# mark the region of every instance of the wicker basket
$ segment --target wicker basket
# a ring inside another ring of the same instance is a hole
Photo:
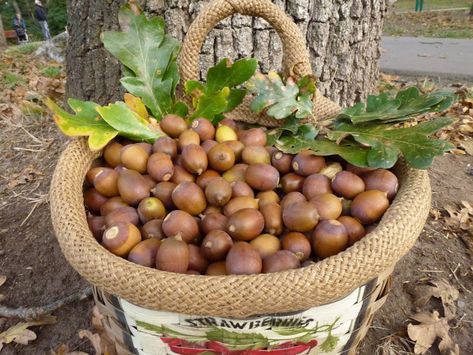
[[[299,312],[340,300],[361,287],[369,287],[373,282],[377,285],[384,285],[387,277],[386,270],[391,270],[394,265],[414,244],[423,227],[429,211],[431,194],[427,172],[410,168],[401,161],[394,169],[399,179],[400,188],[395,199],[375,230],[345,251],[304,268],[271,274],[217,277],[176,274],[143,267],[111,254],[95,240],[88,228],[83,198],[83,186],[85,175],[91,164],[101,153],[90,152],[85,139],[76,139],[69,144],[59,159],[51,184],[51,211],[54,229],[63,252],[69,262],[80,274],[104,293],[146,309],[192,315],[243,319],[255,316]],[[221,20],[235,13],[263,17],[278,31],[284,46],[284,72],[293,76],[300,76],[311,72],[309,57],[303,38],[296,25],[277,7],[268,0],[214,0],[202,11],[190,27],[184,42],[179,61],[182,80],[197,78],[200,49],[209,31]],[[276,123],[267,117],[253,114],[249,109],[247,100],[228,116],[238,119],[272,126]],[[316,118],[323,119],[334,116],[340,109],[336,104],[317,93],[315,105]],[[366,327],[357,331],[356,340],[349,343],[352,350],[366,331],[368,322],[376,308],[374,304],[378,297],[370,298],[365,312],[360,316]]]

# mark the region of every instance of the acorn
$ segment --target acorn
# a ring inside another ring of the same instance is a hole
[[[276,236],[269,234],[262,234],[250,241],[250,245],[258,252],[262,259],[264,259],[269,256],[275,253],[281,249],[281,245],[280,241]]]
[[[150,239],[144,240],[135,245],[131,250],[128,255],[128,260],[137,264],[148,267],[153,268],[155,267],[156,259],[156,255],[159,248],[161,244],[161,240],[154,238]]]
[[[163,220],[161,219],[154,219],[147,222],[142,226],[141,231],[142,239],[148,239],[152,238],[161,239],[167,238],[166,237],[162,228]]]
[[[145,149],[138,144],[132,144],[124,146],[121,150],[120,154],[120,158],[122,165],[129,169],[135,170],[142,174],[146,172],[147,168],[147,163],[149,156]]]
[[[263,164],[270,164],[271,161],[270,156],[265,147],[261,146],[246,146],[243,150],[241,156],[243,162],[249,165],[262,163]]]
[[[171,159],[167,154],[156,152],[151,155],[148,160],[147,165],[147,170],[150,176],[157,182],[168,181],[172,178],[174,171],[174,166]]]
[[[156,268],[160,270],[178,273],[184,273],[188,270],[190,258],[189,248],[187,244],[182,240],[178,238],[168,238],[163,240],[157,252],[156,257]]]
[[[320,171],[319,174],[326,176],[330,180],[334,178],[337,173],[343,170],[343,168],[341,164],[337,162],[333,162],[329,164]]]
[[[175,208],[174,204],[172,200],[172,193],[177,185],[177,184],[174,183],[169,181],[164,181],[166,182],[161,182],[157,184],[154,188],[150,190],[152,195],[160,200],[164,205],[166,209],[171,210]]]
[[[319,216],[316,208],[313,203],[307,202],[297,202],[284,207],[282,215],[284,224],[286,227],[294,231],[303,232],[307,232],[314,228],[317,224],[319,220]]]
[[[281,187],[284,193],[287,194],[291,192],[300,192],[302,191],[305,178],[295,173],[287,173],[281,177]]]
[[[360,176],[364,175],[366,173],[376,170],[376,168],[362,167],[358,167],[353,165],[349,163],[347,163],[346,168],[346,170]]]
[[[159,138],[154,142],[153,147],[153,152],[156,153],[156,152],[163,153],[167,155],[172,159],[176,159],[178,152],[177,145],[176,141],[173,138],[165,136]]]
[[[220,177],[220,175],[217,171],[209,169],[205,171],[197,177],[196,182],[198,186],[205,190],[205,189],[211,180],[217,177]]]
[[[188,269],[196,271],[200,273],[204,273],[205,272],[207,268],[209,263],[199,247],[195,245],[191,244],[188,245],[189,251],[189,264]]]
[[[304,181],[302,188],[302,192],[308,201],[315,196],[319,194],[332,193],[331,183],[328,177],[324,175],[316,173],[308,176]]]
[[[285,174],[289,173],[292,169],[292,163],[293,155],[284,153],[280,151],[277,151],[271,155],[271,163],[280,173],[281,174]]]
[[[227,255],[225,264],[228,274],[233,274],[237,275],[246,274],[246,275],[253,274],[257,274],[261,272],[262,268],[262,260],[259,254],[249,243],[243,242],[236,242],[229,251]]]
[[[210,150],[210,149],[219,143],[214,140],[207,140],[203,142],[202,141],[201,146],[207,154]]]
[[[204,257],[211,261],[216,261],[225,260],[226,256],[233,245],[233,241],[231,237],[225,232],[221,230],[213,230],[206,234],[203,240],[200,248],[202,253]]]
[[[348,237],[349,241],[348,242],[349,246],[353,245],[354,243],[364,237],[366,234],[365,228],[363,226],[359,221],[352,217],[348,216],[342,216],[337,219],[337,220],[344,225],[345,228],[348,234]]]
[[[145,142],[137,142],[139,143],[134,143],[139,146],[146,152],[148,156],[152,154],[153,152],[153,145],[149,143]]]
[[[233,120],[229,118],[225,118],[218,123],[218,127],[223,126],[227,126],[231,128],[236,131],[238,128],[238,127],[237,123]]]
[[[299,268],[300,266],[300,262],[296,255],[290,251],[286,250],[280,250],[274,254],[269,256],[263,260],[263,264],[262,273],[270,273]]]
[[[169,136],[175,138],[179,137],[180,134],[187,129],[187,124],[185,120],[183,118],[173,114],[166,114],[162,119],[160,123],[160,126],[163,131]]]
[[[315,253],[319,258],[324,258],[335,255],[347,248],[348,244],[348,234],[343,224],[335,220],[323,220],[316,227],[312,235],[312,246]]]
[[[172,199],[175,206],[179,209],[187,212],[193,215],[197,215],[204,211],[207,205],[207,202],[204,193],[200,187],[196,184],[192,182],[183,182],[174,189],[172,193]]]
[[[239,197],[249,197],[254,198],[254,192],[251,188],[246,182],[240,181],[235,181],[230,184],[232,188],[232,198]]]
[[[311,252],[311,244],[308,238],[303,234],[299,232],[289,232],[283,236],[282,241],[281,239],[282,245],[282,249],[290,251],[295,254],[298,259],[302,262],[309,259]]]
[[[219,261],[221,262],[216,262],[209,264],[205,273],[206,275],[211,276],[223,276],[228,274],[226,268],[226,266],[225,261]]]
[[[314,155],[309,151],[306,150],[299,153],[293,158],[292,163],[292,167],[295,173],[299,175],[306,176],[316,173],[320,172],[325,166],[325,160],[323,157]]]
[[[90,188],[85,191],[85,192],[83,196],[85,205],[88,209],[90,211],[96,213],[100,212],[101,208],[104,204],[108,202],[108,198],[99,193],[95,188]]]
[[[362,224],[367,225],[379,221],[389,206],[389,201],[387,197],[387,193],[383,191],[375,190],[368,190],[359,194],[354,198],[350,207],[350,211],[352,216],[358,219]]]
[[[280,205],[274,202],[268,203],[261,207],[260,206],[260,210],[264,218],[264,231],[268,233],[276,236],[282,233],[283,229],[282,214],[282,209]]]
[[[102,243],[104,247],[114,254],[120,256],[126,256],[134,246],[138,244],[141,240],[141,236],[140,232],[136,226],[130,223],[125,223],[121,222],[107,229],[103,234]]]
[[[320,194],[314,196],[310,201],[310,203],[314,204],[321,220],[328,219],[337,219],[341,215],[342,211],[342,202],[340,198],[330,193],[326,193]]]
[[[279,172],[275,168],[270,165],[264,164],[260,164],[249,165],[246,171],[245,179],[248,184],[254,189],[261,191],[273,190],[278,186],[279,182]]]
[[[362,178],[365,183],[366,190],[377,190],[386,192],[389,200],[392,200],[395,196],[398,190],[398,180],[395,174],[388,170],[384,169],[378,169],[371,172],[365,173]]]
[[[105,218],[102,216],[97,216],[89,215],[88,217],[87,215],[87,220],[88,226],[94,237],[98,242],[101,242],[103,234],[106,228]]]
[[[250,208],[246,208],[238,211],[232,214],[228,218],[227,227],[227,231],[231,236],[234,240],[248,241],[253,239],[260,235],[263,230],[264,226],[264,217],[258,210]]]
[[[95,166],[97,167],[92,167],[86,174],[86,180],[90,186],[93,186],[93,182],[96,175],[101,171],[106,168],[102,166]]]
[[[215,140],[219,143],[221,143],[227,141],[231,141],[238,140],[237,134],[236,133],[234,129],[226,125],[220,125],[216,130],[215,136]]]
[[[137,212],[135,208],[131,207],[121,207],[111,212],[105,216],[105,222],[108,228],[118,223],[122,222],[131,223],[135,225],[139,225],[139,217]]]
[[[97,173],[94,179],[94,186],[97,191],[104,196],[109,197],[117,196],[119,194],[118,187],[118,182],[119,174],[114,169],[108,168],[104,168]]]
[[[205,196],[207,200],[211,205],[218,206],[224,206],[231,199],[232,195],[232,188],[230,184],[226,180],[221,177],[217,177],[211,180],[213,181],[205,187]]]
[[[125,170],[119,174],[118,181],[118,187],[119,193],[121,197],[127,204],[132,205],[137,205],[143,198],[149,197],[150,193],[149,186],[145,178],[141,174],[136,171],[132,170]]]
[[[216,144],[208,153],[208,158],[209,166],[213,169],[217,171],[225,171],[231,169],[235,162],[235,154],[231,148],[224,144]]]
[[[252,129],[238,131],[238,140],[242,142],[245,146],[260,146],[264,147],[266,145],[267,139],[265,131],[261,128],[250,128]]]
[[[269,191],[264,191],[258,192],[257,196],[256,197],[259,201],[259,206],[260,208],[269,203],[279,203],[280,201],[280,197],[275,191],[271,190]]]
[[[200,140],[199,136],[196,132],[191,129],[187,129],[181,133],[177,142],[178,147],[179,151],[183,151],[184,147],[190,145],[196,145],[200,146]]]
[[[204,211],[200,214],[204,216],[212,213],[221,213],[223,212],[222,208],[210,205],[208,205]]]
[[[341,171],[335,175],[331,183],[333,191],[338,195],[345,198],[349,199],[353,199],[357,195],[365,190],[365,184],[363,180],[358,176],[348,171]]]
[[[231,183],[235,181],[245,181],[245,176],[248,165],[246,164],[236,164],[228,170],[223,173],[222,176],[224,179]]]
[[[138,215],[140,220],[143,224],[153,219],[163,219],[166,214],[166,210],[164,205],[158,198],[154,197],[147,197],[140,202],[137,209]]]
[[[207,155],[202,147],[194,144],[186,145],[183,150],[181,155],[184,167],[190,172],[200,175],[207,169],[208,163]]]
[[[258,209],[258,200],[250,197],[242,196],[244,197],[239,197],[233,198],[226,204],[223,210],[224,214],[227,216],[229,216],[234,213],[240,210],[248,208],[257,209]]]
[[[174,172],[172,176],[170,181],[175,184],[178,185],[184,182],[194,182],[195,180],[195,176],[190,173],[184,168],[180,166],[176,165],[174,167]]]
[[[224,141],[223,143],[233,150],[235,157],[235,161],[237,162],[238,160],[239,162],[242,157],[242,153],[245,147],[240,141],[234,140],[230,140],[232,141]]]
[[[215,213],[210,213],[203,216],[201,222],[201,228],[203,233],[206,234],[214,230],[220,230],[222,231],[226,229],[227,221],[228,220],[226,216],[218,212],[213,212]]]
[[[123,201],[123,200],[120,196],[116,196],[109,199],[103,204],[101,205],[100,210],[100,215],[105,216],[111,212],[119,208],[124,207],[128,207],[129,205]]]
[[[123,145],[115,141],[112,141],[106,145],[103,152],[103,157],[107,164],[113,168],[121,164],[120,154],[121,150],[123,147]]]
[[[300,202],[305,202],[307,201],[305,197],[302,193],[298,192],[290,192],[283,197],[280,204],[283,209],[292,204]]]
[[[155,187],[157,183],[150,175],[146,174],[144,174],[143,177],[144,177],[146,181],[150,191]]]
[[[184,211],[179,210],[175,210],[170,212],[163,221],[162,225],[162,229],[165,235],[168,237],[180,236],[182,240],[186,242],[190,242],[196,238],[199,234],[199,226],[195,219],[188,213]]]
[[[215,135],[215,128],[211,122],[207,119],[203,118],[198,118],[193,121],[191,125],[191,129],[193,130],[199,135],[200,141],[210,140],[214,139]]]

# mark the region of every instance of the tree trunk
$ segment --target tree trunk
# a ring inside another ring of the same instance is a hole
[[[291,15],[305,35],[310,52],[313,69],[319,80],[319,87],[324,94],[343,105],[347,105],[364,98],[375,89],[378,73],[379,46],[383,21],[387,7],[387,0],[347,0],[343,1],[317,0],[276,0],[275,3]],[[117,12],[121,0],[111,0],[107,2],[95,0],[73,0],[68,2],[70,37],[67,58],[68,83],[67,92],[69,96],[96,100],[101,104],[120,98],[119,83],[120,72],[115,60],[105,53],[100,43],[100,32],[117,27]],[[201,59],[201,74],[205,76],[206,69],[224,57],[236,58],[253,55],[261,61],[261,70],[279,69],[282,56],[281,44],[277,35],[264,20],[237,15],[223,21],[212,31],[203,47]],[[194,0],[143,0],[141,5],[148,13],[164,15],[169,33],[182,40],[192,20],[208,1]]]
[[[3,21],[0,15],[0,48],[3,48],[7,46],[7,42],[5,36],[3,25]]]

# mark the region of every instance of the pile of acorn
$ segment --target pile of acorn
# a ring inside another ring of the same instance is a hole
[[[166,115],[160,123],[160,127],[167,135],[160,138],[153,144],[114,140],[103,149],[103,160],[97,160],[86,176],[88,186],[84,194],[89,226],[95,238],[111,252],[140,265],[178,273],[215,275],[268,273],[297,268],[339,253],[365,236],[382,217],[398,189],[398,179],[390,170],[358,168],[346,163],[335,157],[330,161],[304,150],[295,155],[287,154],[266,145],[267,139],[264,128],[249,128],[226,118],[216,128],[206,119],[195,119],[189,128],[184,118],[174,115]]]

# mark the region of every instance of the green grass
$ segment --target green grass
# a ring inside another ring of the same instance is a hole
[[[390,13],[385,20],[383,29],[384,35],[397,36],[411,36],[416,37],[421,36],[425,37],[448,38],[473,38],[473,23],[468,16],[468,12],[462,11],[448,11],[444,12],[408,13]]]
[[[25,84],[26,83],[26,79],[21,75],[8,71],[6,71],[3,75],[3,81],[6,86],[11,89],[15,88],[16,86]]]
[[[424,0],[423,10],[426,11],[431,10],[446,9],[466,7],[469,8],[472,4],[472,0]],[[415,0],[398,0],[393,4],[394,9],[403,11],[410,10],[415,10],[415,6],[416,2]]]
[[[33,42],[25,44],[11,46],[7,49],[6,49],[5,53],[10,55],[21,54],[30,54],[37,50],[42,44],[44,42]]]
[[[41,74],[44,76],[52,78],[56,78],[60,76],[61,72],[61,68],[53,66],[47,66],[41,70]]]

